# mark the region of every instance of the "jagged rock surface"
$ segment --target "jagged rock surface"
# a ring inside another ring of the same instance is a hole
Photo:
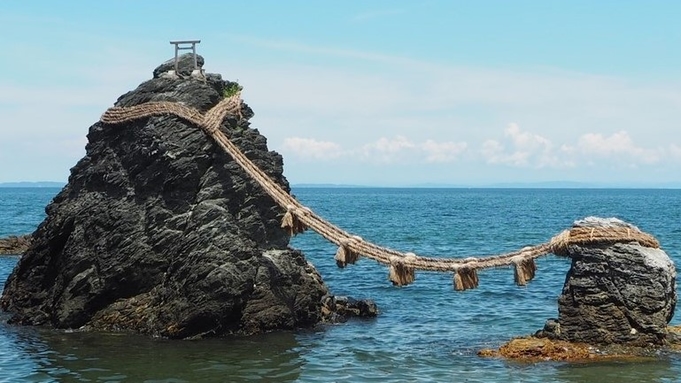
[[[23,254],[28,248],[31,241],[31,237],[27,235],[21,236],[10,236],[6,238],[0,238],[0,254],[4,254],[17,255]]]
[[[641,246],[637,243],[620,243],[615,245],[585,247],[571,246],[568,252],[573,261],[558,301],[559,317],[557,321],[549,320],[540,335],[576,342],[595,344],[606,344],[617,343],[638,346],[659,345],[664,343],[667,332],[667,325],[673,316],[677,298],[676,289],[676,272],[673,262],[663,250]],[[601,224],[629,225],[621,221],[616,222],[611,219]],[[575,224],[600,224],[597,222],[579,222]]]
[[[98,122],[90,127],[85,155],[71,171],[68,183],[47,208],[47,217],[32,236],[33,242],[8,279],[0,302],[3,309],[13,313],[12,322],[32,325],[47,324],[59,328],[88,328],[126,330],[177,338],[239,333],[244,334],[314,325],[321,320],[321,298],[329,292],[317,272],[301,253],[288,248],[289,235],[279,227],[283,212],[237,164],[195,126],[173,116],[163,116],[142,119],[119,125],[106,125]],[[163,65],[154,71],[154,77],[118,99],[115,106],[131,106],[150,101],[178,101],[204,112],[219,102],[230,83],[214,74],[201,78],[170,78],[157,75],[168,69]],[[284,176],[281,155],[268,150],[265,138],[247,124],[253,112],[244,104],[242,114],[246,119],[226,118],[221,128],[243,152],[286,190],[290,188]],[[181,71],[189,64],[185,56]]]
[[[378,314],[378,309],[374,301],[369,299],[363,300],[358,300],[344,296],[336,296],[328,295],[322,298],[322,312],[323,320],[328,323],[342,323],[351,318],[375,318]]]

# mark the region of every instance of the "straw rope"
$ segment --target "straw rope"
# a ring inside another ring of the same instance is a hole
[[[523,286],[534,277],[536,269],[534,259],[552,253],[558,255],[568,255],[570,245],[594,246],[607,245],[622,242],[636,242],[645,247],[659,248],[659,244],[655,238],[633,226],[624,223],[598,226],[582,226],[577,224],[553,237],[550,241],[511,252],[487,257],[451,258],[440,258],[420,256],[410,253],[404,253],[374,244],[347,232],[327,221],[299,202],[283,189],[258,167],[235,145],[229,140],[221,128],[224,119],[228,114],[242,119],[242,101],[239,93],[222,100],[205,114],[181,104],[172,102],[151,102],[131,107],[112,107],[101,116],[101,122],[107,124],[120,124],[130,121],[154,116],[173,115],[199,127],[208,135],[244,169],[285,212],[281,226],[293,236],[310,228],[339,247],[335,259],[340,268],[354,263],[362,256],[389,266],[389,278],[395,285],[402,286],[414,282],[415,270],[447,272],[453,272],[453,285],[457,291],[478,287],[477,270],[499,267],[513,266],[515,283]]]

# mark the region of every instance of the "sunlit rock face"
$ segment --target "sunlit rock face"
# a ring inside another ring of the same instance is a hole
[[[558,304],[559,315],[557,323],[551,322],[547,332],[560,339],[593,344],[603,344],[618,343],[642,346],[664,344],[667,332],[667,325],[673,316],[677,299],[675,266],[667,254],[661,249],[645,247],[633,242],[600,247],[596,246],[571,246],[568,254],[572,259],[572,264],[567,276]],[[617,224],[629,225],[621,221]]]

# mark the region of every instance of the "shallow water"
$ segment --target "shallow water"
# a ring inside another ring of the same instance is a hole
[[[375,299],[382,313],[374,320],[357,320],[313,330],[272,334],[257,337],[191,341],[171,341],[124,335],[70,332],[0,325],[0,381],[51,381],[238,382],[253,381],[276,382],[429,382],[434,381],[493,382],[620,382],[624,381],[681,382],[681,358],[677,355],[661,355],[652,361],[574,364],[560,363],[518,363],[479,358],[475,353],[481,348],[498,346],[512,336],[529,334],[542,327],[546,319],[557,315],[556,301],[569,265],[566,260],[551,256],[538,260],[537,277],[525,288],[514,287],[512,269],[488,270],[480,273],[480,288],[461,293],[453,291],[451,275],[421,272],[412,286],[393,288],[387,280],[387,268],[366,259],[341,271],[333,262],[335,248],[313,233],[305,233],[291,241],[316,265],[334,294]],[[401,250],[437,256],[463,256],[498,253],[545,241],[570,225],[572,221],[590,215],[621,217],[657,237],[676,263],[681,255],[681,190],[375,189],[298,189],[293,192],[304,203],[336,224],[365,238]],[[0,189],[0,236],[31,232],[44,217],[44,206],[57,193],[57,189]],[[18,258],[0,256],[0,281],[4,281]],[[679,324],[678,314],[671,322]]]

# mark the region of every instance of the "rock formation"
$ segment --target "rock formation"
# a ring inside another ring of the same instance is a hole
[[[676,306],[676,273],[674,264],[665,252],[658,248],[643,246],[637,241],[618,238],[617,243],[610,242],[599,245],[595,243],[588,245],[569,245],[565,255],[573,259],[561,294],[558,299],[559,318],[547,320],[542,330],[536,332],[534,336],[513,339],[497,350],[482,349],[477,355],[532,360],[627,359],[650,356],[662,347],[674,350],[681,349],[681,331],[677,328],[668,327]],[[633,233],[638,230],[635,226],[614,218],[607,219],[590,217],[573,223],[575,228],[615,228],[618,232]]]
[[[4,254],[17,255],[23,254],[28,248],[30,244],[31,240],[30,236],[26,235],[21,236],[8,236],[10,237],[0,239],[0,255]]]
[[[173,116],[147,118],[121,125],[108,125],[98,122],[90,127],[85,155],[71,171],[68,183],[47,208],[47,217],[32,236],[33,242],[9,277],[0,303],[3,310],[13,313],[11,322],[34,325],[46,324],[59,328],[88,328],[132,331],[175,338],[245,334],[314,325],[321,320],[321,300],[328,292],[318,273],[300,252],[288,248],[289,236],[280,226],[283,211],[224,153],[197,127]],[[186,76],[194,62],[183,57],[180,63],[180,77],[163,76],[167,62],[155,70],[153,78],[117,99],[116,106],[131,106],[151,101],[177,101],[204,112],[214,106],[234,84],[215,74],[196,77]],[[267,149],[266,138],[248,126],[253,111],[243,103],[242,119],[227,118],[220,127],[245,154],[287,191],[289,187],[283,175],[282,156]]]
[[[549,320],[541,334],[563,340],[593,344],[608,344],[615,343],[635,346],[660,345],[664,343],[667,332],[667,325],[673,316],[676,303],[676,272],[673,262],[663,250],[645,247],[634,242],[602,246],[570,246],[568,254],[573,260],[558,302],[559,316],[557,320]],[[617,219],[587,219],[574,223],[581,226],[606,225],[632,226]]]

